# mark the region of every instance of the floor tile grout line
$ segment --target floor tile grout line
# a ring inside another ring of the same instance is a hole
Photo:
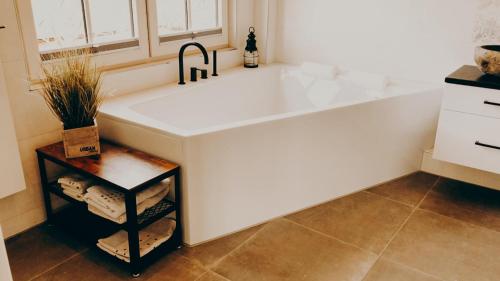
[[[225,280],[230,281],[231,281],[231,280],[220,274],[219,274],[216,272],[212,270],[210,270],[211,273],[216,275],[216,276],[220,277]]]
[[[232,250],[209,265],[205,265],[197,260],[196,259],[180,254],[184,257],[194,262],[206,270],[215,273],[212,269],[218,265],[226,258],[239,249],[243,246],[267,226],[263,226],[262,228],[245,240],[239,245]],[[271,223],[274,221],[281,219],[285,220],[304,228],[331,239],[335,240],[339,242],[353,247],[364,252],[371,254],[377,255],[377,253],[371,251],[360,247],[333,236],[326,234],[304,225],[294,221],[284,216],[275,219],[266,223],[267,224]],[[397,203],[404,205],[413,209],[417,207],[410,204],[403,202],[372,192],[367,189],[359,191],[361,192],[365,192],[388,200]],[[417,173],[413,173],[405,176],[408,176]],[[395,180],[391,180],[390,183]],[[400,178],[404,178],[404,176]]]
[[[500,230],[493,229],[483,225],[477,224],[451,216],[443,214],[433,210],[421,207],[421,205],[420,203],[417,207],[418,210],[437,215],[463,223],[467,224],[467,225],[476,227],[480,228],[484,230],[492,231],[496,233],[500,233]],[[440,177],[439,179],[448,179],[446,178]]]
[[[180,253],[174,252],[171,253],[177,255],[181,258],[194,263],[197,267],[198,266],[204,270],[206,271],[203,273],[198,277],[194,280],[196,281],[200,280],[202,277],[209,273],[212,273],[222,277],[226,280],[231,281],[225,277],[217,273],[210,269],[210,268],[199,261],[193,258],[188,257]]]
[[[231,250],[226,254],[221,257],[214,262],[209,265],[203,265],[204,268],[210,271],[215,272],[211,269],[217,266],[223,260],[239,249],[245,244],[252,239],[268,225],[268,224],[273,222],[275,220],[268,222],[264,225],[258,230],[253,234],[248,237],[248,238],[241,242],[238,246]]]
[[[180,256],[179,257],[186,260],[190,262],[193,262],[195,265],[200,267],[205,270],[205,273],[203,273],[200,277],[205,274],[206,272],[211,271],[209,267],[205,266],[204,264],[197,260],[184,255],[175,251],[169,254]]]
[[[72,255],[60,262],[50,267],[44,271],[38,274],[37,274],[29,279],[27,280],[30,281],[34,280],[37,278],[49,272],[65,263],[78,256],[88,251],[89,250],[88,248],[76,253]]]
[[[202,279],[200,278],[202,278],[206,275],[210,273],[209,271],[205,271],[204,273],[199,276],[199,277],[194,280],[194,281],[198,281]]]
[[[223,277],[223,279],[230,281],[230,280],[223,276],[219,274],[214,271],[208,266],[205,265],[201,262],[193,258],[177,253],[174,252],[173,254],[177,254],[179,257],[187,260],[194,263],[196,265],[206,271],[203,273],[197,278],[194,280],[196,281],[200,280],[203,276],[209,273],[212,273],[217,275]]]
[[[269,224],[282,219],[326,237],[356,248],[360,250],[377,256],[373,263],[367,271],[362,279],[365,280],[372,269],[374,268],[375,264],[381,260],[387,260],[393,263],[422,274],[444,281],[443,279],[405,264],[386,257],[382,257],[386,251],[390,246],[417,211],[420,211],[436,215],[475,227],[499,233],[499,231],[483,226],[472,223],[431,210],[422,208],[424,202],[436,189],[443,177],[438,177],[428,190],[425,193],[421,200],[419,200],[417,204],[413,206],[409,204],[395,199],[389,198],[383,195],[372,192],[368,190],[361,190],[370,194],[378,196],[391,201],[397,203],[410,207],[412,210],[408,216],[397,229],[391,237],[383,249],[379,254],[355,245],[333,236],[326,234],[285,217],[279,217],[267,223]],[[230,280],[214,271],[213,268],[219,265],[224,259],[233,254],[241,248],[261,232],[268,225],[264,225],[254,233],[240,243],[226,254],[207,266],[202,264],[193,258],[180,254],[178,254],[186,259],[200,263],[199,266],[206,270],[194,280],[200,280],[205,276],[212,274],[224,280]],[[80,251],[29,279],[31,281],[41,276],[70,261],[79,255],[83,254],[90,249],[87,248]]]
[[[282,218],[282,219],[292,223],[303,228],[313,232],[320,235],[339,242],[346,245],[351,246],[366,253],[368,253],[376,256],[377,254],[374,252],[360,247],[360,246],[350,243],[331,235],[322,232],[297,222],[285,217]]]
[[[215,275],[220,278],[222,278],[222,279],[227,281],[231,281],[231,280],[211,270],[209,270],[207,271],[197,278],[196,277],[195,281],[198,281],[202,279],[205,275],[210,274],[210,273]]]
[[[391,237],[388,242],[379,254],[377,258],[370,269],[367,271],[365,275],[361,280],[364,281],[373,267],[380,259],[384,253],[388,248],[401,231],[407,224],[410,219],[419,207],[439,182],[440,178],[442,177],[437,177],[437,178],[419,202],[414,206],[412,210],[408,216],[402,223],[399,227]]]
[[[383,198],[392,202],[397,203],[404,205],[413,209],[417,205],[414,205],[404,202],[391,198],[388,197],[383,195],[372,192],[368,190],[364,190],[360,192],[365,192],[370,194],[371,195],[375,195],[379,197]]]
[[[384,259],[385,259],[393,263],[406,268],[413,271],[423,274],[438,280],[441,281],[448,281],[442,278],[426,272],[422,271],[418,269],[402,263],[394,260],[390,258],[385,257]]]
[[[275,220],[268,222],[253,234],[246,239],[240,244],[232,250],[230,251],[226,254],[218,259],[210,265],[210,270],[218,265],[227,257],[241,248],[248,242],[252,239],[266,227],[267,227],[268,224],[273,222]]]
[[[418,210],[424,212],[429,213],[452,220],[458,222],[471,226],[479,228],[483,230],[494,232],[500,234],[500,231],[493,229],[480,225],[476,224],[463,220],[453,217],[443,214],[436,212],[432,210],[421,208],[419,206]]]

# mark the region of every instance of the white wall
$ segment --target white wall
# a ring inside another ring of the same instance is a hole
[[[3,182],[0,185],[0,199],[10,195],[25,189],[25,184],[17,142],[9,101],[7,93],[1,60],[0,61],[0,156],[0,174]]]
[[[446,75],[464,64],[472,64],[474,48],[473,37],[473,30],[478,3],[490,2],[499,0],[380,0],[376,1],[362,0],[279,0],[279,17],[276,37],[277,43],[276,54],[277,60],[284,62],[299,63],[306,60],[335,64],[364,71],[375,72],[419,80],[442,81]]]
[[[0,32],[0,59],[3,63],[4,73],[9,101],[16,132],[26,184],[26,189],[13,195],[0,199],[0,222],[6,237],[10,236],[38,223],[44,221],[43,201],[39,183],[36,161],[35,148],[58,140],[60,135],[58,122],[50,114],[42,99],[37,93],[29,92],[29,85],[27,81],[27,72],[24,57],[21,35],[17,21],[14,0],[0,0],[0,24],[8,26]]]

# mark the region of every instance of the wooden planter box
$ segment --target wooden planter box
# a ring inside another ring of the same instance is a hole
[[[100,148],[98,128],[96,124],[94,126],[72,129],[63,131],[62,136],[66,158],[73,158],[82,157],[100,154]]]

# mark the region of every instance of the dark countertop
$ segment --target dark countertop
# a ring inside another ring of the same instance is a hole
[[[456,71],[449,75],[445,80],[446,83],[456,84],[477,87],[493,89],[500,90],[500,77],[491,75],[485,74],[479,70],[476,66],[468,65],[464,65]]]

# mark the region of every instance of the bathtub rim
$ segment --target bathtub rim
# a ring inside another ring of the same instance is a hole
[[[307,115],[373,102],[377,102],[400,97],[407,95],[422,94],[432,91],[439,91],[443,89],[443,84],[421,81],[412,81],[405,79],[394,79],[392,85],[403,84],[407,82],[416,83],[421,87],[402,94],[387,96],[379,98],[373,97],[369,97],[362,99],[336,103],[330,105],[319,107],[269,115],[212,126],[205,127],[200,129],[183,129],[160,121],[140,113],[132,109],[133,106],[139,104],[137,101],[142,94],[143,98],[140,103],[150,102],[157,99],[166,97],[170,95],[182,94],[192,89],[202,87],[208,83],[217,83],[229,79],[234,75],[241,75],[241,73],[255,71],[237,67],[226,70],[223,79],[201,81],[196,84],[181,88],[175,83],[171,83],[160,86],[147,89],[114,98],[107,99],[99,111],[98,118],[104,118],[119,122],[150,129],[167,136],[181,138],[186,138],[210,134],[243,127],[295,118],[299,116]],[[265,65],[260,69],[298,67],[294,65],[278,63],[273,64]]]

